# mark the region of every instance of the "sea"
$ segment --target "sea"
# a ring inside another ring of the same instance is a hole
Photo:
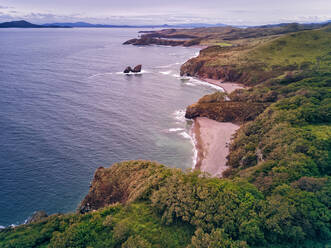
[[[195,154],[192,138],[189,134],[192,123],[184,117],[186,107],[195,102],[204,95],[215,92],[218,88],[193,78],[179,76],[180,65],[189,59],[198,55],[200,48],[121,45],[124,41],[138,36],[138,29],[109,29],[93,28],[57,29],[0,29],[0,226],[20,225],[37,210],[45,210],[48,214],[73,212],[87,193],[95,170],[100,166],[109,167],[115,162],[139,159],[157,161],[167,166],[188,169],[194,164]],[[128,66],[134,66],[142,63],[143,69],[141,73],[125,75],[122,71]]]

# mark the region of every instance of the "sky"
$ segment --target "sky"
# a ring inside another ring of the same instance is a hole
[[[74,22],[81,21],[93,23],[108,24],[127,24],[131,25],[156,24],[208,23],[213,24],[220,23],[232,25],[251,25],[270,24],[290,22],[298,22],[302,23],[315,22],[320,22],[331,20],[331,0],[222,0],[168,0],[164,1],[158,0],[0,0],[0,22],[19,20],[24,19],[31,22],[39,24],[55,22]]]

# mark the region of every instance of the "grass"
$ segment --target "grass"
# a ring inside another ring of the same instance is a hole
[[[229,47],[234,46],[232,44],[223,42],[219,42],[221,43],[216,43],[216,45],[223,47]]]
[[[304,127],[307,130],[313,133],[318,139],[327,140],[331,139],[331,125],[329,124],[326,124],[322,125],[308,125]]]

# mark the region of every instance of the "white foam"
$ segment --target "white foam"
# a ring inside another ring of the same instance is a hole
[[[185,83],[187,85],[193,86],[194,85],[200,85],[209,87],[219,91],[225,92],[223,88],[219,86],[203,81],[200,80],[192,77],[184,76],[179,78],[182,80],[190,81]]]
[[[165,75],[169,75],[172,71],[164,71],[159,73],[161,73],[161,74]]]
[[[198,155],[198,151],[196,147],[197,145],[197,143],[194,131],[193,132],[195,123],[194,121],[193,124],[190,130],[190,136],[191,140],[190,138],[193,147],[192,168],[193,169],[195,169],[195,167],[197,163]]]
[[[145,70],[141,70],[141,72],[134,73],[134,72],[125,73],[123,72],[117,72],[114,74],[121,75],[139,75],[143,74],[152,73],[150,72]]]
[[[171,128],[167,131],[171,132],[175,132],[182,131],[185,129],[181,128]]]
[[[5,227],[0,225],[0,229],[5,229]]]
[[[191,136],[186,132],[182,132],[180,133],[178,134],[186,139],[191,139]]]
[[[108,73],[100,73],[89,76],[88,78],[92,78],[100,76],[108,75],[112,75],[114,73],[110,72],[106,72]]]
[[[173,114],[174,118],[178,121],[183,122],[185,122],[186,118],[185,120],[185,115],[186,111],[184,110],[176,110]]]

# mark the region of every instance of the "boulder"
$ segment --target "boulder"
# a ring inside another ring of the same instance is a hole
[[[47,213],[44,211],[38,211],[34,213],[26,222],[26,224],[29,224],[39,222],[48,217]]]
[[[129,73],[133,71],[131,67],[129,66],[125,68],[127,69],[124,70],[124,73]]]
[[[138,65],[136,66],[135,66],[133,70],[132,71],[132,72],[137,73],[141,72],[142,66],[143,65]]]

